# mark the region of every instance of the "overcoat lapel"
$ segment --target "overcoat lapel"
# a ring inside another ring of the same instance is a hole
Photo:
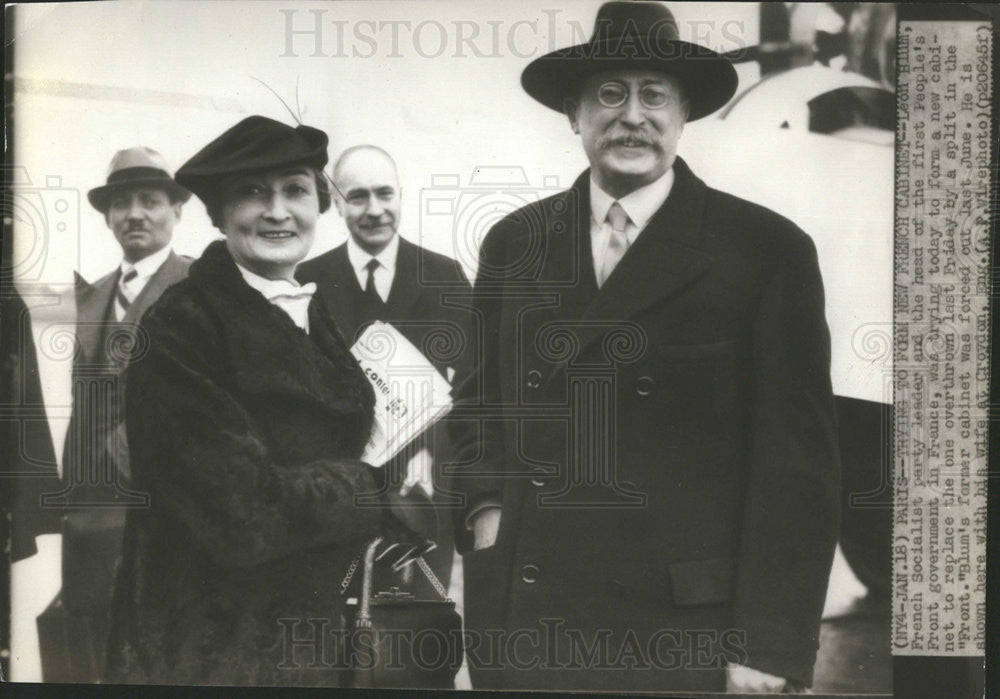
[[[76,335],[85,360],[93,363],[98,356],[99,346],[107,328],[107,323],[111,321],[112,305],[120,274],[120,268],[106,275],[92,285],[86,286],[77,293],[77,320]],[[187,264],[172,250],[168,257],[150,279],[130,306],[122,321],[127,324],[135,324],[165,290],[186,276]]]
[[[326,357],[334,357],[346,350],[346,346],[342,335],[334,322],[333,317],[322,297],[317,293],[313,298],[308,307],[309,325],[309,337],[319,346]]]
[[[589,234],[590,219],[589,188],[589,170],[586,170],[560,200],[542,211],[543,223],[547,232],[544,249],[545,253],[538,277],[543,287],[554,290],[558,295],[558,305],[550,309],[550,320],[578,318],[597,290]]]
[[[386,305],[386,318],[413,318],[411,311],[425,289],[419,278],[421,271],[418,247],[400,236],[394,277]]]
[[[156,301],[165,290],[185,277],[187,267],[179,256],[171,250],[168,257],[150,279],[131,304],[123,319],[127,323],[135,323],[139,320],[152,303]]]
[[[701,247],[706,188],[679,157],[675,162],[675,181],[668,199],[652,218],[582,314],[583,323],[578,334],[579,348],[581,353],[607,332],[608,327],[598,321],[628,320],[675,294],[707,272],[714,260]]]
[[[333,319],[345,340],[352,342],[357,322],[355,303],[358,284],[348,258],[346,245],[342,245],[332,251],[330,263],[317,270],[317,276],[326,277],[326,281],[317,278],[317,294],[321,297],[326,308],[333,313]]]
[[[99,345],[102,340],[109,310],[121,269],[116,269],[93,284],[82,288],[77,295],[77,310],[76,337],[82,353],[82,358],[88,363],[95,363],[99,354]]]

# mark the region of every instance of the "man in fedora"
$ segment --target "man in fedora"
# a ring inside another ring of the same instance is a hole
[[[89,201],[101,214],[122,249],[123,258],[114,270],[92,284],[77,280],[76,352],[73,370],[73,407],[64,450],[61,491],[43,495],[42,506],[62,509],[63,559],[63,587],[58,598],[38,620],[45,681],[97,682],[104,653],[110,600],[127,506],[145,506],[144,495],[128,490],[128,454],[124,425],[124,369],[130,357],[143,351],[144,339],[136,335],[138,320],[166,289],[186,277],[191,260],[173,252],[169,243],[190,193],[175,182],[162,155],[148,147],[137,147],[118,151],[112,159],[106,183],[87,192]]]
[[[811,683],[823,603],[838,532],[839,465],[822,282],[813,241],[793,224],[770,210],[707,187],[675,153],[685,124],[721,108],[735,93],[737,77],[731,64],[706,47],[679,41],[676,21],[666,7],[656,2],[610,2],[602,6],[590,41],[537,58],[522,72],[523,89],[544,105],[565,114],[591,165],[568,190],[517,210],[492,227],[481,247],[474,302],[483,322],[483,357],[478,379],[467,383],[461,402],[464,419],[452,422],[463,471],[457,481],[466,498],[456,542],[464,555],[467,653],[474,686],[616,691],[793,691]]]

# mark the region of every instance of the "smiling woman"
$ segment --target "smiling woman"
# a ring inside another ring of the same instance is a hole
[[[226,236],[228,248],[237,264],[263,277],[273,279],[292,279],[295,267],[305,256],[313,244],[317,220],[320,212],[317,190],[318,172],[304,165],[287,169],[237,175],[228,178],[221,183],[221,230]]]
[[[289,641],[300,636],[300,625],[320,621],[327,632],[344,628],[344,602],[338,584],[366,540],[380,535],[389,543],[410,543],[397,563],[405,564],[420,541],[387,510],[356,506],[357,495],[376,493],[380,472],[360,460],[373,420],[374,392],[311,285],[294,282],[293,271],[312,245],[317,219],[331,204],[321,171],[327,161],[327,135],[303,124],[294,128],[263,117],[248,117],[221,135],[182,166],[176,176],[205,203],[226,240],[212,243],[190,269],[189,277],[165,293],[141,320],[149,351],[130,362],[127,381],[127,428],[135,487],[150,494],[150,508],[129,512],[122,563],[116,584],[106,677],[109,682],[337,686],[343,682],[343,637],[328,632],[320,661],[299,658]]]
[[[313,244],[318,216],[330,208],[331,201],[329,184],[322,170],[327,161],[326,147],[328,139],[324,132],[304,125],[293,128],[264,117],[252,116],[240,122],[204,148],[179,169],[178,174],[203,201],[214,225],[225,234],[227,248],[239,266],[268,279],[291,279],[296,264],[304,258]]]

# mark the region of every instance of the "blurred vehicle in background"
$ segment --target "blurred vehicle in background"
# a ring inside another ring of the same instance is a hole
[[[895,94],[879,83],[857,73],[839,70],[816,63],[769,76],[737,97],[720,114],[718,118],[739,124],[747,131],[759,129],[765,132],[774,128],[787,129],[801,133],[822,134],[842,139],[892,147],[895,127]]]
[[[824,281],[832,357],[831,375],[836,396],[842,467],[842,520],[840,544],[830,581],[815,673],[814,692],[891,692],[892,678],[888,633],[893,459],[892,373],[895,95],[895,6],[854,3],[761,3],[760,44],[730,53],[731,60],[758,63],[762,80],[744,87],[728,105],[713,116],[688,125],[679,152],[709,184],[771,208],[797,223],[815,241]]]
[[[772,4],[762,3],[761,37],[771,41],[732,53],[733,61],[759,61],[763,80],[746,88],[713,117],[687,125],[680,153],[709,184],[769,207],[796,222],[816,242],[826,290],[827,314],[832,343],[832,377],[838,405],[843,469],[843,519],[841,548],[855,574],[869,589],[869,598],[887,598],[890,575],[892,432],[892,373],[893,223],[895,96],[891,87],[894,80],[894,6],[888,5],[836,4],[788,3],[784,35]],[[811,35],[800,27],[804,14],[814,19]]]

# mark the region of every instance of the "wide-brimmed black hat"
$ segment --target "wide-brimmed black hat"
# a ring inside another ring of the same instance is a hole
[[[328,162],[327,148],[329,140],[327,134],[321,130],[301,124],[294,127],[266,117],[256,115],[245,118],[230,128],[203,148],[179,168],[176,174],[177,181],[197,195],[208,206],[215,201],[219,182],[226,176],[300,164],[311,165],[321,170]]]
[[[111,197],[115,192],[145,187],[153,187],[165,190],[173,201],[185,202],[190,196],[190,192],[183,188],[171,177],[165,159],[155,150],[141,146],[118,151],[113,157],[110,164],[106,184],[92,189],[88,193],[88,199],[93,206],[103,214],[107,214]]]
[[[522,86],[532,97],[546,106],[561,112],[565,97],[577,97],[579,88],[586,77],[596,72],[612,70],[655,70],[679,79],[690,104],[688,122],[708,115],[726,104],[736,91],[738,79],[735,69],[727,59],[707,47],[680,40],[677,23],[669,9],[660,2],[633,0],[606,2],[598,11],[593,34],[588,42],[555,51],[536,59],[526,67],[521,76]]]

